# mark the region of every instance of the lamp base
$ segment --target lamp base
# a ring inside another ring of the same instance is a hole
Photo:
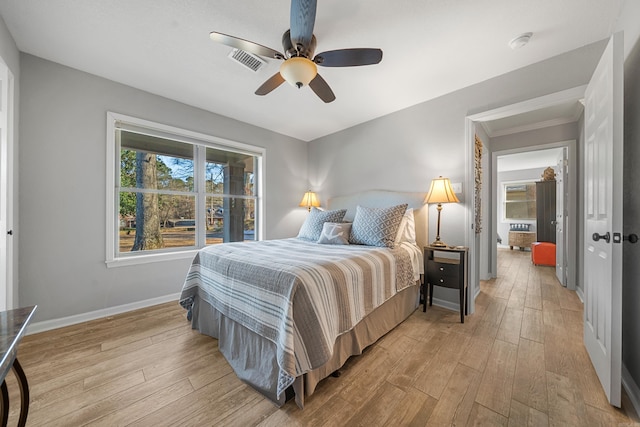
[[[445,243],[439,240],[435,240],[437,241],[432,242],[430,246],[435,247],[445,247],[449,246]]]

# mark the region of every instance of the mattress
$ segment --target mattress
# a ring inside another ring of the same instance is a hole
[[[284,403],[285,391],[293,386],[299,406],[303,403],[305,374],[309,385],[315,382],[314,376],[323,370],[332,369],[337,354],[359,354],[361,345],[352,342],[359,339],[359,327],[367,323],[366,318],[380,308],[381,323],[390,329],[412,312],[418,305],[417,266],[421,265],[421,252],[416,245],[403,243],[392,249],[357,245],[322,245],[295,238],[269,241],[233,243],[208,247],[200,251],[194,259],[183,287],[180,303],[190,312],[193,328],[219,339],[219,347],[240,378],[244,380],[278,404]],[[395,303],[399,301],[404,308],[400,320],[395,315],[387,321],[382,308],[388,301],[391,312]],[[368,345],[380,336],[379,332],[362,340],[363,345]]]

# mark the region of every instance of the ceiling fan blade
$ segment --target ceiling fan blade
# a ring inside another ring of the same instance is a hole
[[[336,98],[333,92],[325,80],[318,74],[316,74],[315,78],[309,83],[309,87],[315,92],[318,97],[322,99],[325,103],[329,103],[335,100]]]
[[[351,49],[344,49],[328,51],[317,54],[313,60],[319,65],[327,67],[340,67],[357,66],[377,64],[381,61],[383,53],[381,49],[367,48],[355,48]]]
[[[290,21],[290,30],[291,42],[295,48],[298,44],[306,48],[311,43],[316,14],[317,4],[317,0],[291,0]]]
[[[236,37],[216,32],[211,32],[210,37],[213,41],[258,55],[270,58],[279,59],[283,59],[285,55],[275,50],[253,42]]]
[[[261,85],[254,94],[262,96],[268,94],[279,86],[285,81],[281,74],[278,72],[275,74]]]

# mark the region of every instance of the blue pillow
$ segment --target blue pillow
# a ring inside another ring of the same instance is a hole
[[[301,239],[317,242],[320,237],[325,222],[341,222],[346,214],[346,209],[335,210],[331,211],[323,211],[313,207],[302,226],[297,237]]]
[[[386,208],[373,208],[357,206],[356,211],[351,230],[349,241],[351,244],[355,244],[384,247],[394,247],[397,233],[400,223],[407,208],[407,204],[398,205]]]

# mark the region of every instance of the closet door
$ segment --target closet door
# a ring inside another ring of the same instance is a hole
[[[536,183],[536,203],[537,235],[537,241],[542,242],[547,242],[556,243],[556,181],[541,181]]]

